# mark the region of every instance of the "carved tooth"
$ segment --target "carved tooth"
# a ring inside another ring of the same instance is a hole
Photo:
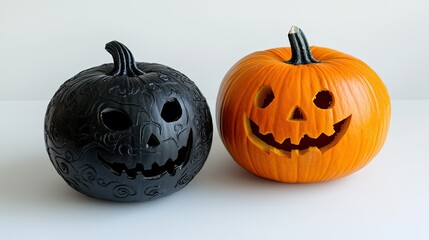
[[[151,170],[155,170],[159,169],[159,167],[158,163],[154,162],[152,165]]]
[[[175,165],[173,161],[174,160],[169,159],[165,164],[165,166],[164,164],[166,170],[170,175],[174,175],[175,171]]]
[[[300,142],[303,136],[300,136],[296,134],[290,137],[290,139],[291,143],[295,145],[299,145]]]
[[[324,132],[327,136],[332,136],[335,132],[335,131],[333,126],[328,129],[328,130]]]
[[[133,169],[130,169],[126,170],[126,173],[129,179],[135,179],[137,174],[137,172]]]

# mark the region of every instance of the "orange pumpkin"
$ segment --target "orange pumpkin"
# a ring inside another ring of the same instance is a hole
[[[348,175],[362,168],[378,153],[385,141],[389,127],[391,108],[388,91],[379,76],[365,63],[349,55],[330,49],[315,46],[309,47],[306,38],[299,28],[293,26],[288,36],[292,48],[277,48],[253,53],[243,58],[232,67],[226,75],[220,87],[217,102],[217,119],[218,129],[222,140],[227,149],[237,163],[248,171],[261,177],[283,182],[317,182],[331,180]]]

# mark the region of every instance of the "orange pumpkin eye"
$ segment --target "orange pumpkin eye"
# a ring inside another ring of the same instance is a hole
[[[275,97],[271,87],[269,86],[262,86],[258,91],[255,97],[255,105],[259,108],[265,108],[273,101]]]
[[[323,109],[328,109],[332,108],[334,104],[334,100],[333,96],[331,92],[327,90],[322,90],[318,92],[313,99],[313,102],[318,108]]]

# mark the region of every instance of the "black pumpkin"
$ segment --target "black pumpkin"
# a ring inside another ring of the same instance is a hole
[[[212,121],[208,105],[204,97],[194,83],[181,73],[164,65],[153,63],[135,62],[131,52],[122,44],[116,41],[106,44],[106,50],[113,56],[114,64],[106,64],[83,71],[64,83],[55,94],[48,106],[45,118],[45,143],[51,161],[57,171],[71,187],[84,194],[97,198],[118,201],[145,201],[168,195],[185,187],[202,168],[207,158],[212,142]]]

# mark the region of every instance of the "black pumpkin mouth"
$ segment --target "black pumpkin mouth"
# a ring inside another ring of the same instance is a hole
[[[157,179],[166,174],[173,176],[176,174],[177,169],[180,169],[186,166],[189,161],[192,147],[193,143],[193,136],[191,128],[188,138],[187,144],[179,149],[177,158],[174,160],[170,158],[161,166],[155,162],[150,166],[146,166],[142,163],[137,163],[134,168],[127,168],[126,164],[119,162],[112,162],[106,161],[98,152],[97,155],[98,159],[102,162],[104,166],[108,168],[112,173],[118,176],[125,174],[131,179],[135,179],[138,175],[142,175],[144,178],[151,179]]]
[[[245,121],[246,129],[249,137],[252,141],[256,145],[261,147],[261,140],[263,144],[268,145],[268,148],[264,147],[265,149],[274,148],[279,150],[286,155],[290,157],[291,151],[295,150],[300,151],[305,151],[311,148],[317,148],[323,153],[337,144],[348,129],[351,119],[351,115],[346,118],[338,122],[333,125],[334,133],[331,135],[327,135],[324,133],[320,134],[317,138],[312,138],[305,134],[300,140],[299,144],[292,144],[290,138],[286,138],[283,142],[280,143],[276,141],[272,133],[263,134],[259,132],[259,126],[253,121],[250,118],[246,117],[247,121]]]

